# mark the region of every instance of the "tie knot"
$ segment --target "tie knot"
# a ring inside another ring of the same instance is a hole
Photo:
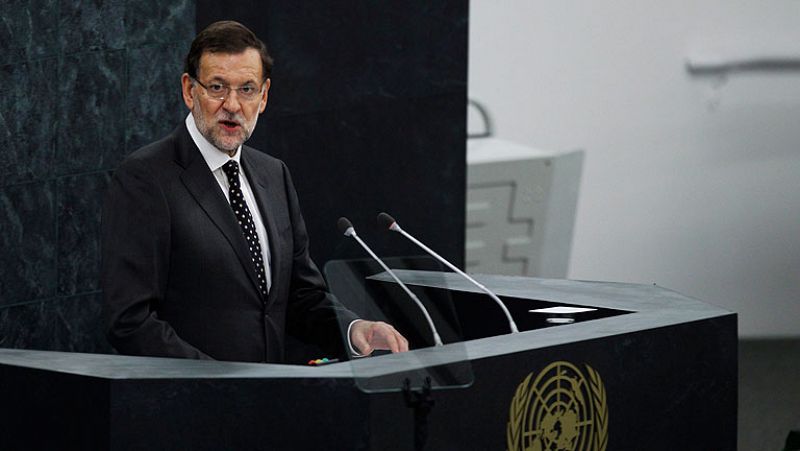
[[[222,166],[223,171],[224,171],[228,178],[230,183],[233,183],[234,180],[238,181],[239,165],[235,160],[230,160]]]

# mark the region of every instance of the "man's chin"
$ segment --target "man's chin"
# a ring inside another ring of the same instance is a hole
[[[217,136],[213,141],[212,144],[219,149],[227,153],[233,152],[237,149],[243,144],[244,140],[239,137],[234,138],[228,137],[221,138]]]

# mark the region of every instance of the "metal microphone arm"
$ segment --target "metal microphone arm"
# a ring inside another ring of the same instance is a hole
[[[433,335],[434,342],[436,346],[442,346],[443,343],[433,322],[427,310],[418,298],[396,275],[366,244],[356,233],[353,227],[349,227],[344,234],[355,239],[374,260],[378,262],[381,266],[395,281],[419,307],[428,323]]]
[[[439,261],[455,272],[464,277],[487,294],[495,301],[502,310],[507,318],[512,333],[518,333],[519,331],[509,311],[502,301],[490,290],[470,276],[462,271],[418,240],[406,232],[395,222],[388,228],[401,234],[434,257]]]

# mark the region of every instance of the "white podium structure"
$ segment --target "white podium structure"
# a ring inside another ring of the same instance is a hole
[[[547,152],[496,138],[488,137],[468,139],[467,158],[466,264],[466,271],[476,273],[530,276],[553,278],[565,278],[567,274],[584,152],[580,150],[565,152]]]

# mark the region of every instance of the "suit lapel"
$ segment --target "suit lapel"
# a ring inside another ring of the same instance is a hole
[[[196,147],[184,125],[182,125],[182,133],[178,129],[178,152],[176,162],[186,169],[180,176],[182,182],[201,207],[230,243],[244,269],[257,291],[258,283],[254,267],[244,235],[229,204],[199,151]]]
[[[276,207],[281,198],[276,190],[280,188],[268,175],[266,169],[258,167],[250,156],[251,149],[246,149],[243,145],[241,159],[244,170],[247,176],[267,232],[270,251],[270,269],[272,285],[268,293],[267,304],[274,302],[277,291],[277,276],[280,272],[280,266],[284,260],[280,256],[280,245],[275,214],[281,214],[282,210]]]

